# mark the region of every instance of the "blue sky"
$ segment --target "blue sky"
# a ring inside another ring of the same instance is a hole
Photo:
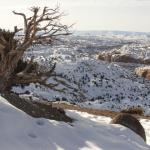
[[[21,25],[21,19],[16,16],[12,15],[12,10],[26,12],[28,7],[35,6],[46,6],[53,7],[57,4],[59,4],[62,10],[63,11],[69,15],[64,18],[64,22],[68,24],[72,23],[76,23],[74,27],[74,29],[81,30],[112,30],[137,31],[141,31],[150,32],[150,0],[3,0],[5,1],[0,1],[0,19],[3,21],[0,21],[0,27],[5,28],[11,28],[16,25]]]

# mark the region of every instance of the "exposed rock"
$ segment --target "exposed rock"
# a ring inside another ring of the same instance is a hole
[[[140,58],[134,58],[132,55],[128,54],[121,54],[121,52],[117,51],[112,51],[106,52],[108,51],[102,51],[104,52],[100,52],[97,56],[97,60],[98,59],[110,62],[117,62],[132,63],[137,63],[146,64],[150,64],[150,60],[148,59],[144,60],[143,58],[143,60]]]
[[[135,69],[135,74],[141,77],[148,78],[146,79],[150,80],[150,67],[140,67]]]
[[[109,123],[114,124],[120,124],[130,129],[140,136],[144,139],[145,142],[146,140],[146,138],[145,131],[142,125],[141,124],[136,118],[129,114],[125,113],[122,113],[113,118],[111,122]]]
[[[120,54],[120,52],[116,51],[102,51],[104,52],[100,52],[97,56],[97,60],[98,59],[110,62],[112,61],[112,56],[114,56]]]
[[[111,62],[118,62],[131,63],[142,63],[142,60],[140,59],[136,59],[129,55],[125,55],[117,54],[116,55],[112,55],[111,60]]]

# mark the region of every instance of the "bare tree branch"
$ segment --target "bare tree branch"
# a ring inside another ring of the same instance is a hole
[[[23,17],[24,21],[24,28],[26,32],[27,26],[27,19],[25,14],[23,13],[19,13],[14,11],[12,12],[16,15],[19,15]]]
[[[50,43],[55,40],[55,37],[59,36],[63,36],[71,34],[68,29],[72,26],[62,25],[59,21],[60,19],[63,15],[63,13],[59,12],[59,8],[58,6],[54,9],[49,9],[48,7],[44,7],[42,11],[43,12],[41,12],[39,7],[33,7],[29,10],[33,12],[33,14],[32,16],[27,18],[25,14],[23,13],[18,13],[14,11],[14,14],[19,15],[21,15],[24,19],[25,29],[24,27],[25,36],[23,42],[21,46],[25,49],[31,45],[34,41],[40,41],[41,43],[46,41]]]
[[[23,59],[22,58],[24,54],[25,51],[36,42],[40,42],[42,44],[52,44],[54,41],[59,39],[60,37],[65,36],[71,34],[69,30],[70,26],[65,25],[61,24],[61,19],[64,14],[60,11],[59,6],[58,6],[53,9],[47,8],[49,7],[44,7],[43,9],[39,7],[33,7],[29,9],[31,13],[32,12],[30,16],[26,15],[25,13],[13,11],[14,14],[22,17],[24,22],[24,27],[22,28],[17,28],[17,26],[14,27],[14,31],[13,32],[2,30],[0,30],[0,85],[0,91],[4,90],[7,86],[8,85],[16,83],[16,84],[31,83],[31,82],[36,83],[40,83],[40,84],[53,89],[58,90],[56,87],[59,84],[47,84],[46,81],[54,72],[56,65],[55,63],[52,68],[46,72],[42,73],[38,73],[37,68],[34,68],[33,72],[29,72],[29,68],[34,64],[33,59],[22,69],[17,72],[15,72],[15,71],[18,66],[18,62]],[[63,93],[65,89],[66,88],[60,90],[62,91]]]

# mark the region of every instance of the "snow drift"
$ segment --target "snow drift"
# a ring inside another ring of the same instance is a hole
[[[127,128],[120,125],[112,125],[108,124],[111,119],[106,117],[97,116],[86,114],[88,113],[83,113],[75,111],[67,111],[68,115],[76,120],[73,124],[68,124],[63,122],[59,122],[42,118],[36,119],[29,116],[8,103],[4,98],[0,97],[0,147],[1,150],[15,150],[19,149],[24,150],[128,150],[149,150],[150,146],[145,143],[143,139]],[[147,141],[150,145],[150,135],[147,130],[150,130],[150,121],[146,120],[142,120],[143,125],[146,127]]]

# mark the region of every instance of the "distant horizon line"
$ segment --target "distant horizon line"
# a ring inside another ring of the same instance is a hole
[[[126,33],[130,33],[143,34],[150,34],[150,30],[149,32],[143,31],[139,31],[125,30],[99,30],[95,29],[94,31],[94,29],[86,30],[88,29],[84,30],[85,29],[82,30],[78,29],[80,30],[75,29],[77,30],[74,29],[70,30],[70,31],[74,33],[80,32],[84,32],[88,33],[93,32],[116,32],[120,33],[118,32]],[[5,30],[12,31],[14,30],[9,29],[4,29]],[[1,29],[2,29],[4,28],[0,28]]]
[[[146,34],[150,34],[150,30],[149,32],[143,31],[134,31],[130,30],[132,31],[128,30],[93,30],[95,29],[91,30],[92,29],[88,30],[72,30],[70,31],[77,32],[120,32],[124,33],[122,32],[127,33],[133,33],[142,34],[142,33]]]

